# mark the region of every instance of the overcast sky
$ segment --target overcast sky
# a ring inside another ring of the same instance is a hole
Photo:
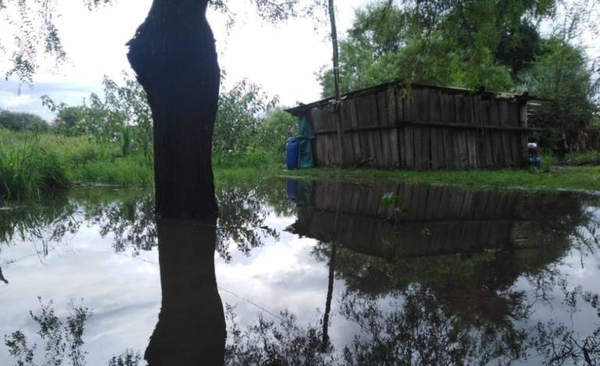
[[[57,21],[64,46],[70,61],[58,69],[47,68],[36,75],[33,88],[25,86],[18,95],[18,80],[0,80],[0,108],[37,113],[50,120],[53,115],[41,105],[40,96],[46,94],[56,101],[79,105],[92,91],[102,95],[101,81],[104,75],[120,81],[122,70],[131,72],[126,56],[127,48],[125,44],[133,35],[137,27],[144,19],[150,6],[151,0],[120,0],[114,5],[91,12],[84,7],[82,0],[59,0],[57,12],[63,15]],[[245,78],[252,82],[261,84],[270,96],[278,95],[283,105],[292,106],[299,102],[310,102],[320,98],[320,89],[315,75],[319,69],[331,63],[331,46],[328,39],[328,24],[322,24],[316,32],[314,20],[308,19],[299,19],[276,26],[269,25],[259,20],[246,1],[236,0],[237,25],[227,33],[224,17],[212,13],[208,14],[216,37],[220,66],[228,72],[224,84],[226,88]],[[352,22],[355,8],[366,5],[370,0],[337,0],[337,16],[339,34],[342,38]],[[0,75],[4,75],[9,66],[8,55],[0,50]],[[596,38],[588,35],[586,45],[596,47],[593,53],[597,58],[600,53]],[[0,30],[7,28],[4,18],[0,17]],[[0,32],[0,39],[11,36],[8,31]],[[9,47],[12,40],[5,38],[3,44]],[[51,59],[42,64],[53,65]]]
[[[18,80],[0,81],[0,108],[37,113],[48,119],[53,115],[41,105],[40,96],[46,94],[56,101],[71,104],[78,104],[93,91],[102,95],[101,82],[104,74],[120,81],[122,69],[131,72],[126,56],[127,48],[125,44],[133,35],[137,27],[144,19],[150,6],[151,0],[120,0],[115,5],[90,12],[85,9],[81,0],[61,0],[57,11],[63,15],[57,21],[64,46],[69,58],[69,63],[53,71],[49,67],[36,75],[33,88],[25,86],[18,95]],[[224,18],[213,12],[209,16],[217,42],[220,66],[227,71],[225,87],[244,79],[261,84],[270,96],[279,95],[282,104],[292,106],[298,101],[309,102],[320,98],[320,90],[315,74],[320,68],[331,63],[331,48],[327,36],[327,23],[315,32],[315,22],[310,19],[299,19],[276,26],[269,25],[259,19],[250,8],[246,9],[243,5],[234,9],[237,15],[237,22],[233,29],[227,32]],[[338,0],[337,11],[338,24],[341,35],[351,24],[355,8],[368,0]],[[0,74],[4,75],[8,65],[6,54],[0,58]],[[45,63],[51,65],[51,59]]]

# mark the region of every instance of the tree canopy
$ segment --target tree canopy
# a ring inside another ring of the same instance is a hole
[[[386,0],[373,3],[357,11],[355,20],[345,40],[341,43],[342,77],[343,88],[347,91],[395,79],[436,84],[453,85],[475,88],[483,85],[487,89],[510,89],[513,78],[538,55],[540,36],[535,24],[554,15],[555,1],[549,0],[533,1],[481,0],[459,1],[436,0],[394,1]],[[331,70],[322,70],[320,77],[324,96],[332,95]]]

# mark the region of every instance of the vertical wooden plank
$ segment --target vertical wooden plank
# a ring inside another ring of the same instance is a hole
[[[466,130],[462,129],[453,129],[452,134],[452,140],[454,160],[453,167],[455,169],[463,169],[467,167],[463,163],[464,158],[463,153],[466,153],[466,139],[465,135],[467,134]],[[466,124],[465,113],[464,96],[461,94],[454,95],[455,109],[455,119],[456,123],[461,124]],[[467,159],[468,161],[468,154]]]
[[[431,155],[430,164],[430,169],[435,170],[439,170],[442,163],[443,155],[443,150],[440,155],[439,141],[438,137],[438,133],[441,132],[441,127],[430,127],[430,157]],[[440,112],[441,106],[441,102],[439,92],[433,89],[430,91],[429,104],[429,110],[430,108],[429,118],[430,122],[439,123],[441,122]]]
[[[395,127],[389,130],[389,142],[388,142],[390,150],[389,155],[389,161],[391,169],[396,169],[400,167],[400,158],[399,133],[397,124],[398,122],[398,117],[397,112],[398,108],[397,103],[396,91],[395,87],[389,87],[387,90],[387,102],[388,124]]]
[[[355,100],[356,99],[352,98],[345,101],[348,106],[350,119],[351,128],[358,128],[358,119]],[[361,154],[360,137],[360,132],[355,131],[352,136],[353,152],[354,154],[352,162],[356,163],[360,158]]]
[[[497,129],[489,129],[484,132],[490,136],[491,144],[492,159],[494,163],[494,168],[498,168],[504,165],[503,161],[504,161],[503,151],[502,136],[501,131]],[[482,100],[482,112],[486,117],[488,126],[494,126],[498,127],[499,123],[491,108],[490,99],[485,99],[487,100]]]
[[[510,127],[515,125],[515,121],[510,121],[509,113],[509,109],[506,100],[502,99],[495,99],[495,103],[497,107],[497,112],[499,121],[499,125],[503,127]],[[502,133],[503,145],[505,151],[503,155],[507,165],[514,165],[516,156],[513,156],[513,148],[514,140],[511,132],[507,131]]]
[[[445,169],[445,158],[446,160],[444,149],[444,136],[443,132],[445,128],[439,127],[436,130],[436,138],[437,160],[437,170]],[[444,123],[443,112],[444,114],[444,104],[443,106],[444,97],[443,93],[439,90],[436,94],[436,106],[437,110],[436,115],[439,123]]]
[[[326,167],[331,165],[330,157],[329,138],[329,134],[323,132],[322,136],[323,162]],[[328,121],[327,121],[329,114],[325,109],[321,109],[320,114],[322,130],[326,131],[328,125]]]
[[[448,170],[453,169],[454,158],[451,139],[451,135],[448,128],[444,128],[442,132],[443,156],[444,154],[443,163],[443,168]],[[450,123],[454,123],[455,119],[454,96],[445,92],[442,96],[443,104],[443,122]]]
[[[388,120],[387,91],[383,89],[383,91],[378,92],[377,96],[378,118],[379,125],[381,128],[379,131],[380,142],[381,148],[381,155],[380,160],[378,163],[378,167],[387,169],[391,169],[390,154],[389,135],[391,130],[387,128],[390,124]]]
[[[322,134],[321,137],[321,149],[322,153],[321,155],[322,161],[322,165],[325,166],[329,166],[329,151],[328,144],[329,146],[328,139],[328,135],[326,134]]]
[[[430,120],[429,115],[429,88],[420,88],[417,93],[418,99],[418,120],[420,125],[418,127],[420,136],[420,140],[415,140],[415,147],[419,147],[419,149],[415,148],[415,154],[420,159],[420,167],[417,169],[424,170],[429,170],[430,168],[431,155],[430,146],[430,128],[425,125]]]
[[[421,146],[421,170],[430,170],[431,162],[431,151],[430,147],[431,131],[431,127],[426,127],[426,123],[430,122],[430,95],[431,89],[427,88],[420,88],[419,113],[419,121],[422,125],[420,126],[421,140],[420,146]]]
[[[414,122],[413,119],[414,112],[412,111],[415,109],[414,100],[414,90],[409,90],[409,94],[403,98],[403,119],[406,123],[404,125],[404,151],[406,159],[406,169],[416,169],[414,147],[414,128],[410,123]]]
[[[507,99],[503,99],[502,102],[506,105],[505,109],[506,109],[507,116],[506,118],[508,126],[516,127],[520,127],[518,104],[513,100]],[[513,131],[513,132],[509,134],[510,142],[511,155],[516,163],[517,166],[521,158],[521,153],[520,149],[521,141],[520,135],[517,131]]]
[[[369,107],[368,102],[363,95],[355,98],[356,104],[358,120],[358,127],[361,128],[370,126],[369,111]],[[359,159],[360,160],[373,158],[372,150],[372,146],[370,146],[369,132],[361,129],[359,136],[360,144],[360,148],[362,155]]]
[[[412,151],[414,162],[414,169],[423,170],[423,153],[421,149],[422,141],[422,135],[420,126],[416,125],[411,126],[412,134],[412,147],[413,153]]]
[[[496,167],[495,155],[498,148],[495,143],[496,130],[486,129],[482,130],[483,133],[485,150],[484,149],[485,159],[485,168],[491,169]],[[481,118],[481,126],[489,126],[492,124],[491,117],[488,110],[480,110]]]
[[[469,95],[464,97],[465,107],[465,122],[469,125],[478,126],[483,123],[481,113],[481,99],[480,95]],[[466,134],[467,140],[468,168],[478,168],[480,157],[477,141],[477,135],[478,131],[474,129],[469,129]]]
[[[354,157],[353,134],[350,130],[352,127],[351,122],[351,118],[350,105],[345,99],[341,105],[340,110],[342,122],[344,142],[344,159],[345,163],[351,165],[354,161]]]
[[[375,131],[375,143],[379,146],[375,146],[376,153],[375,164],[378,168],[386,168],[389,166],[388,159],[389,161],[388,155],[389,151],[387,130],[384,128],[387,124],[387,106],[386,104],[387,98],[386,98],[385,90],[377,92],[374,96],[376,118],[376,125],[380,128]]]
[[[520,132],[520,143],[517,150],[520,152],[520,162],[519,167],[526,167],[528,164],[528,150],[527,146],[529,135],[527,131],[524,130]],[[524,128],[528,128],[528,109],[527,100],[525,99],[523,100],[518,100],[516,101],[519,117],[519,127]]]

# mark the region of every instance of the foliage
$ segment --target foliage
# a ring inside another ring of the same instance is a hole
[[[256,84],[250,83],[245,80],[235,84],[231,90],[221,93],[213,137],[213,152],[218,165],[221,161],[226,163],[232,159],[246,154],[256,147],[251,144],[258,139],[265,117],[277,105],[277,99],[269,100],[265,92]]]
[[[134,80],[125,73],[123,73],[123,85],[118,84],[110,78],[105,77],[103,83],[106,103],[105,106],[112,114],[119,115],[124,121],[124,128],[122,129],[123,153],[124,157],[131,149],[131,138],[141,148],[145,156],[149,155],[151,151],[152,135],[152,122],[151,111],[147,101],[146,93],[138,82]]]
[[[378,209],[378,213],[385,213],[389,215],[386,220],[396,222],[399,220],[399,216],[403,211],[406,204],[406,200],[404,196],[397,194],[393,192],[386,192],[382,197],[379,204]]]
[[[269,154],[282,160],[285,152],[286,142],[289,137],[297,136],[298,132],[298,123],[297,118],[284,111],[282,107],[279,107],[271,111],[264,121],[259,132],[259,135],[254,144],[257,148],[261,147],[266,150]]]
[[[68,183],[65,171],[59,160],[57,154],[39,145],[38,135],[28,135],[23,141],[16,141],[12,135],[0,130],[0,198],[20,199],[28,197],[40,197],[42,193],[66,187]]]
[[[100,143],[120,143],[122,155],[126,156],[132,152],[141,150],[147,158],[151,150],[152,132],[152,121],[150,108],[147,102],[146,95],[140,85],[124,73],[122,85],[107,77],[103,79],[104,91],[104,99],[93,93],[79,106],[70,106],[63,103],[57,104],[47,95],[42,97],[43,104],[53,112],[58,113],[54,124],[55,131],[66,136],[86,135],[92,141]]]
[[[483,87],[489,90],[506,90],[514,87],[511,75],[515,75],[532,61],[538,50],[539,35],[532,22],[551,16],[555,1],[510,2],[473,0],[458,2],[452,2],[440,0],[416,1],[407,0],[398,2],[383,0],[356,11],[356,17],[346,39],[340,43],[342,90],[348,91],[396,79],[414,82],[459,86],[473,88]],[[319,77],[324,97],[332,95],[332,70],[322,70]]]
[[[22,131],[27,130],[39,132],[46,131],[49,129],[48,123],[40,117],[34,114],[28,113],[17,112],[13,112],[6,110],[0,110],[0,128],[3,128],[16,131]]]
[[[67,186],[70,183],[102,183],[124,185],[151,185],[153,181],[152,161],[138,152],[122,157],[121,145],[109,142],[96,143],[83,136],[65,136],[46,133],[35,135],[28,133],[10,133],[0,130],[0,170],[4,172],[0,177],[0,181],[6,182],[0,186],[0,191],[26,192],[22,194],[11,193],[11,198],[16,198],[28,196],[35,197],[41,192]]]
[[[563,39],[555,37],[543,41],[543,53],[536,61],[535,65],[521,76],[527,88],[534,94],[552,100],[543,103],[538,107],[534,109],[531,121],[531,126],[545,128],[544,132],[537,135],[540,145],[551,149],[560,155],[570,152],[589,149],[590,137],[594,128],[599,129],[593,123],[600,108],[595,99],[600,91],[600,79],[593,80],[594,69],[587,65],[587,61],[583,50],[568,43]]]

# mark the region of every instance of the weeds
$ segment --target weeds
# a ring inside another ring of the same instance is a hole
[[[22,141],[10,141],[7,135],[0,135],[0,197],[12,199],[20,199],[30,197],[40,197],[42,193],[66,187],[68,183],[65,171],[57,155],[53,152],[41,146],[37,136],[33,135],[28,137]]]

